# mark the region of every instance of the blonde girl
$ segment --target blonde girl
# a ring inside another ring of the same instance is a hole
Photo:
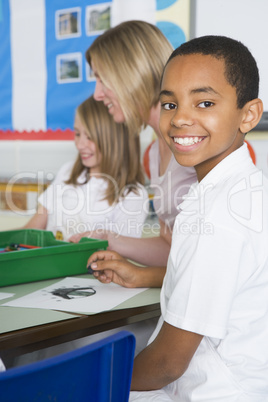
[[[125,125],[115,123],[104,105],[90,97],[78,106],[75,117],[74,127],[75,135],[75,144],[79,154],[75,162],[70,162],[62,166],[55,179],[45,192],[39,198],[39,206],[37,212],[25,227],[30,228],[48,229],[57,235],[61,234],[63,239],[70,239],[71,236],[93,230],[100,234],[107,230],[126,236],[140,237],[147,210],[147,192],[143,186],[144,178],[140,160],[140,150],[139,139],[137,135],[130,135]]]

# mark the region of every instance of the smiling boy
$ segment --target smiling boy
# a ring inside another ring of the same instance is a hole
[[[245,134],[257,125],[262,115],[263,106],[258,96],[259,77],[256,62],[247,48],[239,42],[226,37],[208,36],[194,39],[182,45],[171,54],[163,74],[160,96],[161,106],[160,127],[161,133],[181,166],[195,166],[198,179],[180,205],[173,232],[171,251],[161,293],[161,317],[147,347],[135,358],[130,401],[233,402],[263,402],[268,400],[268,210],[268,181],[252,162],[244,140]],[[103,282],[113,281],[128,286],[149,286],[151,270],[134,267],[114,253],[104,252],[91,256],[89,263],[97,258],[101,259],[91,267],[105,270],[95,275]]]

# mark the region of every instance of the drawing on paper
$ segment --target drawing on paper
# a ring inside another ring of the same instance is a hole
[[[68,288],[64,287],[53,290],[50,293],[55,296],[61,297],[61,298],[69,300],[79,298],[88,297],[93,295],[96,294],[96,290],[94,288],[90,287],[81,287],[73,286],[75,287]]]

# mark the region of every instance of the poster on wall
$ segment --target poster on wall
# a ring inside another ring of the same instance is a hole
[[[175,48],[189,38],[190,14],[190,0],[75,0],[4,0],[0,0],[0,59],[5,61],[5,67],[0,70],[0,105],[1,109],[0,120],[0,139],[6,139],[5,131],[27,132],[52,131],[72,129],[75,110],[80,103],[94,92],[95,84],[95,78],[85,58],[85,52],[98,35],[121,22],[132,19],[140,19],[157,25]]]

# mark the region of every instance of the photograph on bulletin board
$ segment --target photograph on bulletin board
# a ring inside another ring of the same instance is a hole
[[[55,16],[55,21],[56,39],[64,39],[81,36],[81,8],[70,8],[72,9],[57,10]]]
[[[62,84],[69,83],[77,82],[82,80],[82,54],[80,53],[69,53],[71,54],[58,55],[56,60],[57,76],[57,82]]]
[[[111,16],[112,2],[108,2],[110,3],[106,3],[96,4],[91,6],[87,6],[86,9],[86,32],[88,36],[93,35],[99,35],[111,27]]]

